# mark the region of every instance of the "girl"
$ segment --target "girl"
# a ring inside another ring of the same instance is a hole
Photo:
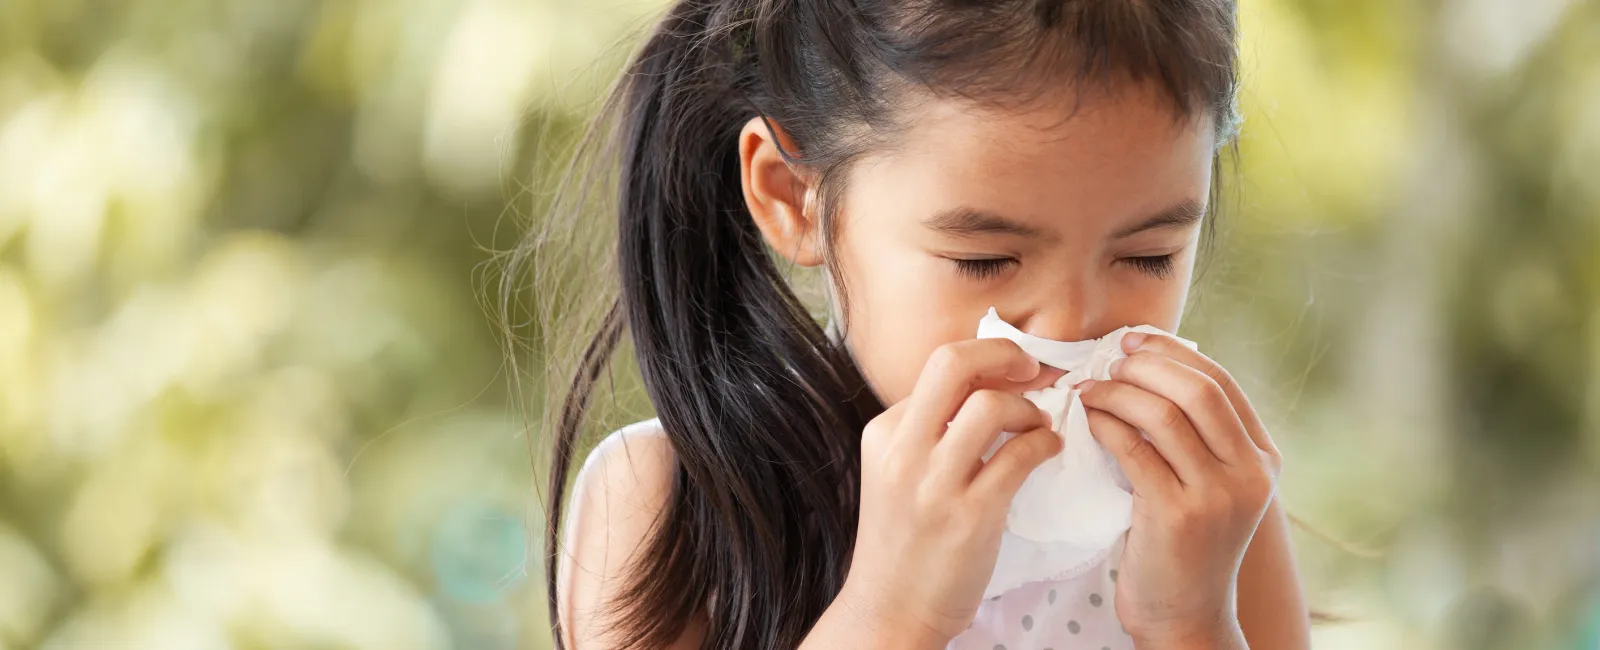
[[[1094,437],[1116,457],[1134,488],[1134,517],[1120,554],[1093,569],[982,600],[1011,498],[1030,471],[1060,448],[1044,414],[1019,394],[1059,377],[1004,339],[972,340],[975,325],[990,306],[1027,333],[1081,341],[1136,323],[1176,332],[1202,239],[1217,160],[1235,127],[1235,7],[1220,0],[677,0],[635,56],[608,106],[621,289],[584,354],[558,416],[549,508],[547,576],[558,648],[985,648],[1294,649],[1308,646],[1308,621],[1275,491],[1279,452],[1228,372],[1168,337],[1129,335],[1112,379],[1081,387]],[[600,443],[580,470],[564,522],[563,497],[590,393],[626,332],[659,419],[626,428]],[[835,327],[821,327],[784,279],[788,264],[826,270]],[[568,261],[574,251],[539,233],[522,250],[536,260]],[[986,461],[981,456],[1002,431],[1021,432]]]

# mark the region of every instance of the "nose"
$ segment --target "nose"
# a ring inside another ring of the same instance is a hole
[[[1093,339],[1104,335],[1116,327],[1106,327],[1106,300],[1091,288],[1083,286],[1068,286],[1056,289],[1051,295],[1037,299],[1037,307],[1026,315],[1025,319],[1016,326],[1032,335],[1060,341],[1077,341]]]

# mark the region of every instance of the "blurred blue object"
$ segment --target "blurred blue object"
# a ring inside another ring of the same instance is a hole
[[[434,529],[430,546],[430,564],[438,591],[447,598],[468,603],[491,603],[503,600],[526,576],[526,539],[521,518],[502,506],[477,499],[464,499],[447,509]]]
[[[1585,627],[1578,635],[1574,648],[1578,650],[1600,650],[1600,589],[1593,596]]]

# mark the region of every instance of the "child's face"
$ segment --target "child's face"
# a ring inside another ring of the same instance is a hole
[[[923,102],[892,152],[861,159],[851,170],[839,210],[836,256],[849,298],[847,341],[858,363],[885,405],[907,397],[931,352],[940,345],[973,337],[979,320],[990,306],[1023,331],[1056,340],[1098,338],[1123,325],[1150,324],[1172,332],[1177,329],[1191,278],[1211,178],[1214,138],[1207,115],[1175,124],[1169,102],[1153,93],[1130,92],[1085,104],[1073,115],[1069,99],[1050,109],[1010,110],[983,109],[949,99]]]

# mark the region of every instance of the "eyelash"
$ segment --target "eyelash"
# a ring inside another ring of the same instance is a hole
[[[948,258],[956,265],[957,273],[970,278],[980,280],[994,278],[1018,261],[1010,258],[976,259]],[[1174,253],[1165,255],[1123,258],[1124,262],[1131,264],[1141,272],[1158,279],[1167,279],[1173,270]]]
[[[949,258],[955,264],[958,274],[974,279],[989,279],[999,275],[1018,261],[1010,258],[970,259]]]
[[[1158,279],[1165,279],[1169,277],[1173,269],[1173,262],[1174,254],[1169,254],[1158,256],[1132,257],[1123,259],[1144,273]]]

